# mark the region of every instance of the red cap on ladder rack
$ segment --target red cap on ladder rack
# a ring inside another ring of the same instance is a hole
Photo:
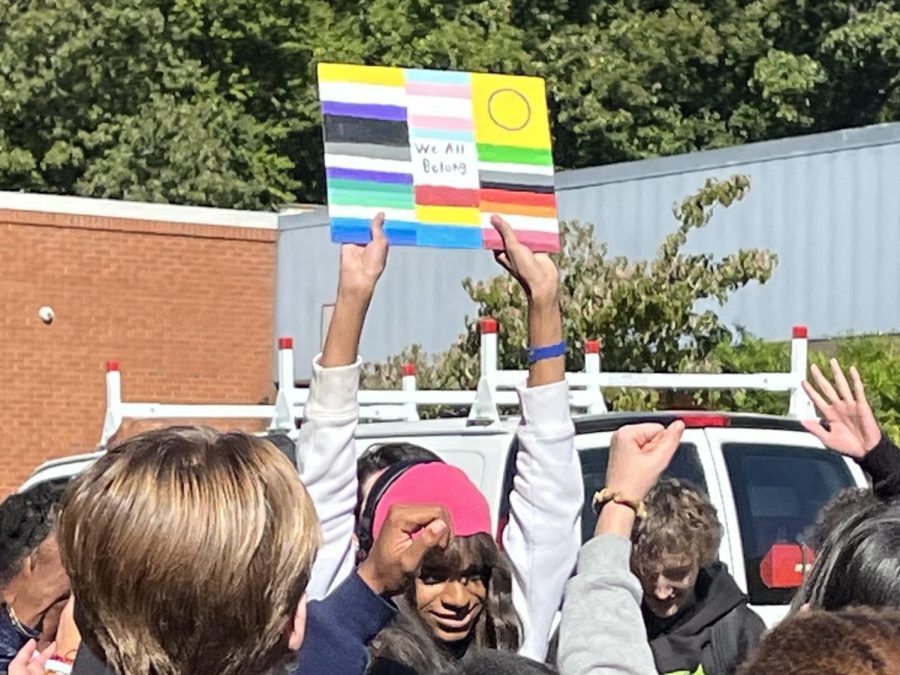
[[[480,320],[480,334],[492,334],[498,332],[498,324],[496,320],[490,317],[482,317]]]
[[[293,337],[284,337],[278,338],[278,347],[280,350],[289,349],[293,349]]]
[[[584,344],[584,349],[585,353],[590,354],[600,354],[600,340],[586,340]]]
[[[801,338],[805,339],[808,338],[808,330],[807,326],[803,325],[794,325],[792,331],[792,337],[795,339]]]
[[[118,372],[120,369],[120,364],[118,360],[111,360],[106,362],[106,372]]]
[[[403,368],[403,376],[416,376],[416,367],[414,363],[406,363]]]

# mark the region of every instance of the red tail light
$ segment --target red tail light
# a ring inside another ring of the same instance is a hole
[[[679,416],[679,419],[689,428],[720,427],[725,427],[730,425],[730,421],[728,417],[724,415],[712,414],[692,414]]]
[[[815,553],[811,548],[797,544],[774,544],[760,564],[760,576],[766,587],[773,589],[796,588],[802,585],[806,573],[811,567],[815,557]]]

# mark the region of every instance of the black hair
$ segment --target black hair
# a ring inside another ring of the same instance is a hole
[[[460,661],[448,668],[440,671],[439,675],[552,675],[556,672],[547,665],[517,654],[513,652],[493,650],[472,650]]]
[[[406,442],[390,442],[370,445],[357,460],[357,479],[361,485],[377,472],[387,468],[392,465],[401,461],[415,460],[432,461],[436,462],[441,460],[437,454],[419,445]]]
[[[43,482],[23,492],[10,495],[0,505],[0,588],[5,588],[20,571],[23,560],[39,547],[48,536],[53,528],[56,513],[68,484],[68,479]]]
[[[391,465],[382,472],[373,482],[363,505],[361,500],[357,507],[356,527],[355,531],[358,541],[357,564],[361,563],[368,555],[374,543],[375,538],[374,529],[374,522],[378,505],[396,481],[402,478],[406,472],[416,466],[433,463],[429,460],[404,460]]]
[[[900,607],[900,500],[883,505],[879,503],[858,509],[840,522],[825,537],[812,569],[793,601],[792,612],[807,604],[813,609],[833,611],[852,606]]]
[[[803,533],[803,542],[817,552],[823,545],[829,534],[844,521],[860,510],[867,509],[880,503],[878,499],[869,488],[849,487],[840,491],[826,504],[821,508],[814,523]]]
[[[296,466],[297,462],[296,453],[296,445],[294,440],[286,433],[279,431],[274,431],[267,434],[265,438],[277,448]]]
[[[357,521],[360,517],[362,498],[362,487],[367,480],[377,473],[397,463],[414,460],[420,462],[441,462],[441,458],[433,452],[421,446],[406,442],[389,442],[370,445],[357,460],[357,503],[355,514]]]

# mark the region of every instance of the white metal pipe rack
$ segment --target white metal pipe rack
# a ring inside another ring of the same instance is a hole
[[[808,352],[808,332],[805,326],[794,326],[792,339],[790,371],[784,372],[737,374],[685,374],[602,372],[600,342],[588,339],[584,345],[584,371],[565,373],[570,389],[570,404],[574,410],[590,413],[608,412],[603,395],[604,388],[695,389],[746,389],[790,393],[789,415],[801,419],[815,417],[813,404],[800,385],[806,375]],[[399,390],[360,390],[359,400],[362,419],[384,421],[414,421],[420,419],[419,406],[448,406],[469,408],[468,423],[473,424],[488,424],[499,420],[498,406],[517,406],[518,398],[515,388],[527,379],[527,371],[497,369],[498,325],[493,318],[481,318],[480,375],[476,391],[452,390],[418,390],[414,364],[406,364]],[[104,445],[125,418],[200,418],[269,419],[271,430],[290,430],[295,428],[295,420],[302,418],[309,389],[295,387],[293,341],[289,336],[278,339],[278,367],[279,387],[274,405],[176,404],[152,402],[127,402],[123,400],[120,366],[117,361],[108,361],[106,377],[106,412],[101,440]]]

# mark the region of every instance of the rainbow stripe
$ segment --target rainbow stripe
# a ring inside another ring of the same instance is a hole
[[[508,220],[522,242],[537,250],[559,250],[557,207],[553,186],[553,164],[543,82],[535,78],[342,64],[320,64],[318,70],[323,121],[328,199],[333,241],[363,243],[370,239],[370,217],[380,210],[386,213],[385,231],[390,244],[463,248],[502,248],[502,243],[489,221],[495,212]]]

